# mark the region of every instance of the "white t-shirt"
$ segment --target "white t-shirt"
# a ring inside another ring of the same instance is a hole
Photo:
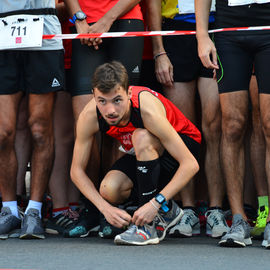
[[[3,13],[19,10],[39,9],[46,8],[55,8],[55,0],[0,0],[1,4],[0,5],[0,14]],[[44,17],[44,28],[43,33],[44,35],[55,34],[61,34],[61,25],[56,15],[38,15]],[[58,50],[63,48],[62,41],[53,39],[51,40],[43,40],[41,48],[31,48],[31,50]],[[27,50],[26,48],[22,50]]]

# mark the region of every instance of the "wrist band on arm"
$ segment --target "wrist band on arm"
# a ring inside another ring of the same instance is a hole
[[[151,199],[150,202],[155,209],[158,210],[159,210],[159,209]]]
[[[160,56],[168,53],[164,51],[165,52],[161,52],[154,55],[153,58],[155,60]]]

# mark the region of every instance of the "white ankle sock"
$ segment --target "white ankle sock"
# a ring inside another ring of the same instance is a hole
[[[18,209],[17,201],[6,201],[2,202],[3,207],[9,207],[11,211],[12,215],[17,216],[15,217],[20,218],[19,214]]]
[[[41,219],[41,214],[42,202],[32,201],[34,200],[29,200],[28,206],[27,207],[25,211],[26,215],[27,213],[27,211],[31,208],[35,209],[39,211],[39,216]]]

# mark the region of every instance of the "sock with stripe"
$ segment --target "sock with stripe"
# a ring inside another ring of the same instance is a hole
[[[52,211],[52,217],[54,218],[59,215],[68,210],[70,208],[68,207],[63,207],[61,208],[54,208]]]

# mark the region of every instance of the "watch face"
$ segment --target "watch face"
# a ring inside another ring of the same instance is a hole
[[[166,199],[160,194],[159,193],[156,197],[157,203],[158,201],[161,205],[164,201]]]
[[[80,20],[84,20],[86,18],[86,14],[84,12],[80,11],[79,11],[75,14],[77,19]]]

